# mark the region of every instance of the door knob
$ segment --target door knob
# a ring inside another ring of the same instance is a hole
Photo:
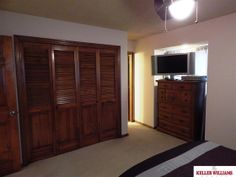
[[[12,110],[14,111],[10,111],[9,114],[12,118],[13,117],[16,115],[16,111]]]

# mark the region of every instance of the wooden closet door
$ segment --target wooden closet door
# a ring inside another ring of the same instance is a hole
[[[77,86],[76,71],[77,73],[76,65],[77,51],[76,47],[54,46],[53,51],[54,80],[53,78],[54,83],[55,97],[54,95],[55,101],[55,116],[56,134],[57,152],[59,153],[71,150],[77,148],[79,143],[78,144],[79,136],[78,120],[77,91]]]
[[[20,169],[20,155],[19,138],[17,122],[16,94],[16,91],[14,79],[15,74],[13,66],[13,60],[12,51],[13,53],[12,45],[12,41],[11,37],[0,36],[0,176],[13,172]]]
[[[119,82],[118,59],[116,50],[102,49],[101,48],[99,56],[100,60],[100,97],[99,101],[100,113],[100,134],[101,140],[103,140],[117,137],[119,133],[120,128],[119,125],[120,114],[119,105],[119,94],[118,90],[119,90],[118,86]]]
[[[25,42],[21,42],[17,47],[20,52],[16,55],[21,55],[17,57],[18,73],[18,78],[19,96],[20,100],[19,105],[21,109],[22,129],[22,135],[23,155],[24,163],[26,163],[47,157],[52,155],[54,151],[54,140],[53,135],[54,131],[53,120],[52,94],[51,67],[51,49],[50,45],[44,44]]]
[[[97,50],[92,48],[79,48],[79,78],[80,84],[79,82],[80,88],[80,109],[81,129],[80,133],[81,141],[81,145],[86,145],[93,144],[99,141],[98,120],[98,116],[97,101],[98,97],[97,80],[97,71],[98,73],[97,67],[98,63]]]

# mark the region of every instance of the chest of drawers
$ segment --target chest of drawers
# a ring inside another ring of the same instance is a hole
[[[159,80],[158,83],[158,121],[157,130],[161,131],[177,137],[187,141],[200,140],[204,139],[205,105],[205,81],[177,81]]]

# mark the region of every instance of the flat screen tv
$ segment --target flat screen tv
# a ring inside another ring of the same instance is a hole
[[[152,56],[152,74],[155,75],[172,75],[170,76],[177,75],[185,75],[194,74],[194,62],[195,58],[194,57],[194,53],[183,53],[185,54],[180,54],[162,55]]]

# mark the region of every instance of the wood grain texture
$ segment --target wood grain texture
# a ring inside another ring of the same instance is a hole
[[[114,51],[101,50],[100,55],[100,68],[101,86],[101,99],[104,100],[115,100],[116,98],[116,89],[115,72],[116,72],[115,68],[116,64],[115,65],[116,59],[116,55]]]
[[[97,108],[97,104],[91,104],[87,105],[82,105],[81,108],[81,145],[84,146],[88,145],[93,144],[99,141],[99,134],[98,119]]]
[[[79,142],[79,133],[77,123],[78,125],[77,116],[77,111],[75,107],[70,107],[68,108],[61,108],[57,110],[56,119],[56,133],[57,149],[57,153],[61,153],[64,152],[78,148]]]
[[[97,80],[96,67],[97,69],[96,60],[96,51],[95,49],[85,48],[80,48],[79,51],[79,60],[80,88],[80,99],[81,103],[85,104],[86,103],[95,103],[97,99]]]
[[[117,122],[116,107],[116,103],[112,101],[106,101],[101,104],[101,118],[100,129],[101,135],[100,135],[102,140],[110,139],[113,138],[117,137]]]
[[[51,102],[50,101],[50,70],[49,57],[50,47],[46,45],[27,43],[25,43],[23,47],[24,61],[25,76],[25,80],[27,96],[27,101],[29,109],[33,109],[39,107],[46,107],[50,106]]]
[[[93,144],[99,141],[98,122],[98,118],[99,118],[97,110],[97,98],[98,94],[97,85],[98,84],[97,79],[97,61],[96,53],[97,53],[96,49],[90,48],[79,48],[79,62],[80,86],[80,90],[81,120],[81,136],[80,134],[81,140],[81,144],[82,146],[86,145]]]
[[[55,71],[55,79],[54,77],[56,84],[56,102],[57,104],[61,104],[76,103],[76,91],[75,72],[75,67],[74,69],[75,63],[74,59],[75,61],[74,51],[59,51],[54,49],[54,53]]]
[[[22,128],[22,134],[23,158],[25,165],[29,162],[51,156],[53,152],[54,148],[54,138],[53,134],[54,130],[54,119],[52,103],[52,89],[51,58],[51,49],[50,45],[44,44],[20,41],[16,40],[16,58],[19,96],[20,103],[20,112]]]
[[[114,50],[110,50],[104,49],[100,51],[100,103],[100,136],[102,140],[107,140],[105,139],[113,138],[117,136],[118,126],[118,118],[116,113],[118,112],[118,105],[119,103],[117,93],[118,92],[117,85],[118,83],[116,75],[117,73],[116,69],[117,63],[117,58],[116,51]]]
[[[107,45],[55,40],[21,36],[15,36],[16,50],[17,77],[20,103],[20,110],[22,129],[22,148],[24,165],[32,161],[45,158],[83,146],[91,144],[108,139],[117,137],[121,135],[120,98],[120,47]],[[43,131],[44,127],[48,130]]]
[[[159,80],[158,83],[158,125],[157,129],[164,132],[168,133],[174,136],[178,137],[187,141],[200,140],[204,140],[204,109],[205,103],[204,99],[205,93],[205,82],[191,81],[173,81]]]
[[[53,152],[53,120],[50,111],[44,111],[46,112],[41,111],[39,112],[37,112],[30,114],[29,113],[29,117],[31,124],[30,123],[31,132],[29,132],[29,135],[32,141],[31,142],[31,157],[30,161],[34,161],[43,158],[41,157],[46,157],[50,156]]]
[[[57,153],[61,153],[78,148],[79,142],[78,118],[77,103],[77,94],[76,69],[76,64],[77,56],[76,54],[77,50],[75,47],[61,46],[53,46],[53,64],[54,78],[53,78],[55,94],[55,113],[56,121],[55,119],[56,132],[55,137],[56,135],[56,145]]]
[[[0,36],[0,177],[7,174],[19,170],[21,166],[20,163],[20,153],[19,140],[17,120],[16,97],[16,89],[15,85],[14,78],[13,56],[12,57],[13,50],[12,45],[12,41],[11,37]],[[15,114],[10,115],[10,111],[15,111]]]

